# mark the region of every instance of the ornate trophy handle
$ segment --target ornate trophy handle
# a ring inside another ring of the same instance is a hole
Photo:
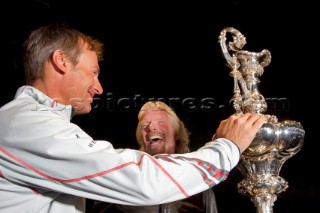
[[[280,169],[285,161],[296,153],[301,149],[304,139],[305,131],[299,122],[288,120],[279,123],[277,117],[273,115],[266,115],[267,121],[258,132],[248,149],[243,152],[238,167],[245,178],[238,185],[238,191],[243,194],[249,196],[257,208],[257,213],[273,213],[272,207],[277,198],[277,194],[286,190],[288,186],[286,181],[279,176]],[[242,49],[246,42],[245,37],[236,29],[230,27],[222,30],[219,37],[219,41],[223,54],[226,59],[231,70],[230,75],[234,80],[234,94],[230,101],[236,113],[240,114],[248,112],[260,114],[266,111],[267,105],[265,100],[258,90],[258,86],[260,82],[259,77],[261,77],[265,67],[271,63],[271,55],[269,51],[265,49],[260,52],[249,52]],[[227,46],[227,33],[231,34],[233,41],[229,41]],[[233,54],[228,54],[230,50]]]
[[[237,30],[231,27],[223,29],[219,37],[219,41],[222,51],[222,52],[228,63],[228,66],[233,70],[229,73],[234,79],[234,94],[231,102],[237,114],[246,113],[246,112],[259,113],[265,112],[267,108],[266,102],[263,96],[259,92],[258,85],[261,81],[257,78],[262,75],[264,70],[263,67],[267,66],[271,61],[271,53],[265,49],[260,52],[250,52],[241,50],[246,43],[246,38]],[[233,42],[229,41],[227,46],[227,34],[228,32],[232,34]],[[234,52],[231,57],[229,50]]]
[[[240,64],[237,59],[235,55],[230,56],[229,51],[230,50],[234,51],[235,52],[241,50],[246,43],[246,39],[239,31],[234,28],[230,27],[228,27],[221,31],[219,38],[219,42],[222,50],[222,52],[227,61],[230,68],[232,69],[236,69],[237,70],[239,68]],[[229,41],[228,43],[228,47],[226,44],[227,38],[227,33],[231,33],[232,34],[233,42]]]

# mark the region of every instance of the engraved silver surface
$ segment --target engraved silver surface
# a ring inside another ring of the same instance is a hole
[[[298,152],[301,148],[304,142],[305,131],[300,123],[292,120],[287,120],[279,122],[276,116],[266,114],[267,121],[260,129],[249,147],[242,154],[238,167],[245,178],[237,184],[239,193],[249,196],[257,209],[257,213],[273,213],[273,206],[278,194],[284,191],[288,188],[288,182],[278,175],[284,162]],[[246,42],[246,38],[235,28],[229,27],[222,30],[219,37],[219,42],[224,56],[231,70],[230,75],[234,80],[234,93],[231,102],[236,114],[242,114],[247,112],[261,114],[267,110],[267,104],[264,97],[259,92],[258,86],[265,67],[269,65],[271,61],[271,53],[265,49],[260,52],[249,52],[242,49]],[[232,40],[227,42],[227,38],[232,38]]]

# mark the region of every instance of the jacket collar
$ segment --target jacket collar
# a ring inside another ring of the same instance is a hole
[[[15,97],[13,98],[17,100],[20,99],[27,99],[35,101],[38,103],[39,110],[48,110],[48,107],[52,109],[53,111],[57,112],[70,121],[74,114],[74,110],[71,105],[63,105],[58,103],[58,102],[51,98],[46,95],[37,89],[31,86],[25,85],[26,86],[21,86],[17,91]]]

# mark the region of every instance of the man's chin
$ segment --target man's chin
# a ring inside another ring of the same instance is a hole
[[[74,108],[75,115],[81,115],[90,113],[92,109],[91,105],[81,108]]]
[[[153,147],[155,148],[150,148],[147,150],[147,154],[148,153],[152,155],[161,154],[166,153],[164,151],[159,148]]]

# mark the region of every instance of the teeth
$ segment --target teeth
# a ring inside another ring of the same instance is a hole
[[[162,140],[163,138],[162,137],[158,135],[153,135],[155,136],[150,136],[149,139],[152,140]]]
[[[148,140],[151,145],[158,142],[159,140],[163,140],[163,137],[159,135],[151,135],[153,136],[149,136]]]

